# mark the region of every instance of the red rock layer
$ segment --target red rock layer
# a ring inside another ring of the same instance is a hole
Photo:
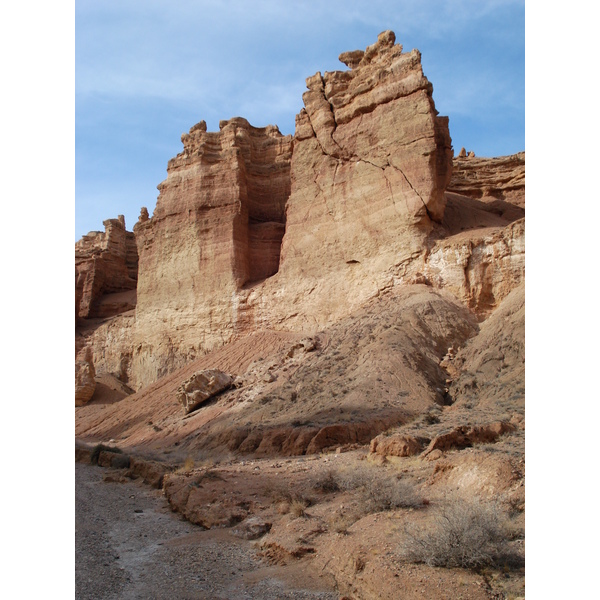
[[[207,132],[203,121],[182,136],[184,151],[169,162],[167,179],[158,186],[160,193],[152,219],[141,219],[135,226],[140,262],[136,319],[137,342],[133,358],[138,382],[155,380],[159,375],[227,341],[236,329],[236,309],[231,298],[246,284],[271,276],[278,271],[281,242],[285,228],[285,208],[290,189],[291,136],[282,136],[276,126],[255,129],[242,117],[220,122],[220,132]]]
[[[109,295],[135,290],[137,285],[138,257],[134,234],[125,230],[124,218],[121,214],[118,219],[104,220],[105,232],[91,232],[76,243],[75,250],[75,277],[76,317],[87,318],[112,316],[135,307],[135,293],[112,297]]]

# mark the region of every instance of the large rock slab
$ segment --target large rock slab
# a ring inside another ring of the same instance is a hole
[[[188,414],[200,406],[207,400],[212,397],[229,388],[233,382],[233,378],[229,375],[217,369],[210,369],[196,372],[179,387],[176,395],[186,414]]]

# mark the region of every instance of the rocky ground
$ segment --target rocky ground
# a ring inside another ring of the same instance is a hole
[[[383,296],[345,320],[312,336],[265,331],[240,339],[132,395],[106,376],[102,394],[76,410],[77,460],[88,461],[97,442],[120,449],[123,454],[101,453],[94,477],[78,491],[78,590],[81,598],[161,597],[160,593],[206,598],[304,598],[327,593],[355,600],[396,600],[400,589],[405,599],[516,600],[524,595],[524,288],[516,288],[487,319],[479,322],[451,298],[422,284]],[[474,499],[494,515],[483,526],[502,524],[502,555],[491,567],[471,568],[434,564],[433,557],[409,558],[404,551],[415,528],[435,538],[440,515],[454,500],[464,504]],[[234,376],[235,385],[186,415],[176,397],[177,387],[197,369],[220,369]],[[250,542],[242,533],[257,524],[267,528]],[[152,492],[131,479],[154,486]],[[189,522],[178,521],[170,511],[176,512]],[[317,573],[326,579],[309,579]]]
[[[234,537],[229,530],[220,529],[204,531],[173,513],[161,492],[138,482],[120,482],[103,480],[112,478],[107,470],[94,466],[78,463],[76,469],[76,599],[81,600],[136,599],[145,598],[166,599],[229,599],[236,598],[302,600],[316,599],[333,600],[340,596],[334,592],[331,578],[315,576],[296,567],[269,566],[259,558],[253,542]]]

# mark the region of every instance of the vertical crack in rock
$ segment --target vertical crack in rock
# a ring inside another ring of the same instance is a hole
[[[421,201],[428,217],[430,221],[434,221],[428,209],[427,205],[425,201],[416,189],[412,184],[406,175],[403,170],[388,162],[388,165],[400,173],[413,191],[418,197]]]

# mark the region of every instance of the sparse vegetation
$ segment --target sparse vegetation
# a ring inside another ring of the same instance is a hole
[[[313,486],[315,490],[324,493],[333,493],[337,492],[341,490],[340,484],[336,475],[333,470],[329,470],[318,477],[314,482]]]
[[[277,506],[277,509],[280,514],[286,514],[290,513],[296,517],[300,517],[305,516],[305,509],[314,504],[313,499],[301,491],[292,492],[283,487],[275,487],[264,492],[271,497],[273,501]]]
[[[190,471],[194,468],[195,464],[193,457],[189,456],[187,456],[182,466],[179,467],[176,471],[176,473],[180,474],[182,473],[186,473]]]
[[[424,506],[422,500],[415,491],[412,485],[400,479],[396,473],[367,466],[360,466],[339,475],[339,484],[342,489],[358,492],[361,511],[366,514],[401,508],[416,508]]]
[[[431,521],[420,527],[414,526],[406,528],[403,542],[400,548],[401,555],[410,562],[424,563],[430,566],[441,567],[459,567],[473,569],[505,563],[510,557],[506,525],[501,512],[494,503],[481,501],[477,499],[455,498],[434,509]]]

